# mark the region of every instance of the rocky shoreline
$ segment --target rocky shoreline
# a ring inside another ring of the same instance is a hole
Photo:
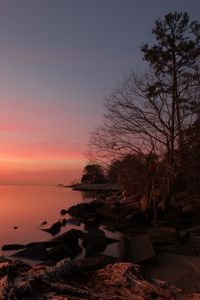
[[[20,261],[13,262],[8,260],[1,260],[0,265],[0,292],[2,300],[14,299],[19,300],[24,299],[33,299],[43,300],[48,299],[57,300],[100,299],[125,299],[141,300],[144,299],[170,299],[191,300],[200,299],[200,294],[189,294],[167,283],[149,276],[142,269],[139,265],[128,263],[120,263],[110,264],[100,270],[94,271],[89,271],[79,267],[74,263],[69,262],[66,258],[53,266],[49,266],[39,265],[31,268],[27,265]]]
[[[0,279],[1,299],[116,299],[200,299],[200,273],[193,268],[186,267],[186,259],[181,266],[185,268],[185,273],[177,270],[178,281],[172,279],[170,285],[163,281],[155,280],[144,271],[159,269],[162,265],[159,260],[168,252],[169,268],[172,261],[175,266],[177,262],[172,255],[178,255],[182,258],[188,255],[196,259],[194,265],[199,263],[200,245],[200,226],[198,226],[200,219],[199,197],[183,196],[177,205],[177,200],[180,195],[176,195],[173,209],[159,219],[156,228],[151,222],[150,213],[143,209],[145,200],[143,195],[131,196],[124,195],[118,191],[99,197],[94,201],[73,206],[67,210],[63,208],[60,213],[63,219],[55,223],[50,228],[42,229],[56,236],[45,242],[33,242],[26,245],[4,245],[2,250],[17,250],[11,260],[2,258],[0,265]],[[62,227],[71,222],[77,225],[84,224],[84,230],[72,229],[61,234],[57,235]],[[31,267],[16,259],[30,259],[42,261],[39,265]],[[183,284],[182,275],[187,276],[188,272],[192,273],[193,277]],[[114,248],[109,254],[105,253],[109,246]],[[67,220],[63,217],[68,213],[72,218]],[[170,271],[169,278],[163,278],[170,282]],[[177,289],[172,285],[177,282]],[[142,264],[140,268],[137,263]],[[187,215],[187,225],[185,220]]]

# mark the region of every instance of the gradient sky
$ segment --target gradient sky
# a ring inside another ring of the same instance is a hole
[[[84,155],[90,132],[101,122],[103,111],[103,98],[111,92],[114,85],[131,69],[140,70],[142,63],[142,58],[139,47],[143,43],[152,41],[151,29],[156,19],[172,11],[187,11],[193,19],[199,20],[200,4],[198,0],[100,0],[0,0],[0,183],[26,183],[55,184],[61,182],[67,183],[80,178],[81,172],[86,162]]]

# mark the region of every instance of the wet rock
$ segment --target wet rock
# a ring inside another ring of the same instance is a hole
[[[112,257],[103,255],[101,256],[92,257],[81,259],[75,260],[75,266],[84,270],[88,270],[93,271],[104,267],[109,264],[118,262],[119,260],[119,259]]]
[[[100,224],[100,222],[98,218],[96,217],[91,217],[93,218],[88,218],[88,219],[84,221],[85,226],[84,227],[85,231],[86,230],[93,228],[98,228]]]
[[[84,203],[78,204],[69,208],[68,211],[69,214],[73,216],[81,218],[87,216],[95,215],[94,214],[97,208],[101,207],[103,204],[101,202],[95,201],[93,201],[89,203]]]
[[[86,251],[86,257],[93,256],[95,256],[101,253],[105,250],[107,243],[107,242],[104,231],[97,229],[92,229],[87,233],[85,233],[84,232],[82,245],[85,247]]]
[[[47,252],[44,246],[40,244],[36,244],[38,245],[33,245],[32,247],[28,247],[24,250],[18,252],[12,255],[14,257],[19,257],[27,259],[40,260],[47,254]]]
[[[68,213],[68,211],[64,209],[63,208],[60,212],[61,215],[64,215]]]
[[[55,223],[49,228],[47,229],[41,229],[44,231],[49,233],[53,235],[55,235],[60,231],[61,227],[61,222],[59,221]]]
[[[78,243],[78,239],[82,237],[83,236],[83,232],[80,230],[79,230],[72,229],[62,234],[51,240],[51,242],[56,243],[65,243],[71,245],[77,245]]]
[[[82,252],[82,248],[78,245],[70,247],[71,245],[67,246],[69,245],[63,244],[59,244],[59,245],[49,251],[47,255],[45,256],[44,260],[49,260],[60,261],[60,260],[68,257],[72,259],[74,258]]]
[[[47,221],[44,221],[40,224],[42,225],[46,225],[47,223]]]
[[[30,248],[34,246],[40,246],[46,248],[51,248],[57,245],[58,244],[60,243],[58,241],[57,243],[50,240],[50,241],[33,242],[27,244],[26,247],[26,248]]]
[[[18,275],[22,272],[30,270],[31,267],[27,264],[19,260],[15,260],[13,263],[11,260],[4,258],[0,263],[0,277],[2,277],[6,275],[10,277],[8,278],[12,278]]]
[[[70,224],[78,226],[80,226],[81,222],[79,218],[73,217],[75,218],[71,218],[67,220],[67,223]]]
[[[127,217],[131,218],[129,216],[135,217],[135,216],[138,212],[139,207],[137,206],[138,207],[133,209],[132,207],[126,206],[122,206],[121,208],[120,206],[119,212],[120,218],[129,218]]]
[[[55,292],[59,294],[56,295],[66,295],[66,291],[70,292],[70,295],[78,296],[75,293],[76,289],[68,285],[63,283],[68,278],[72,277],[74,272],[74,268],[72,264],[66,259],[59,262],[53,267],[37,266],[33,267],[29,272],[23,272],[20,274],[16,273],[10,279],[9,272],[2,278],[0,280],[0,299],[4,300],[19,299],[54,299],[52,298],[46,298],[45,294],[52,292],[56,296]],[[15,263],[10,262],[11,266],[15,267]]]
[[[71,253],[70,257],[74,257],[78,255],[82,250],[79,245],[79,237],[80,239],[83,235],[83,231],[73,229],[66,232],[51,240],[51,243],[53,243],[57,245],[64,244],[69,248],[70,248],[71,252]]]
[[[2,247],[2,251],[17,250],[22,249],[26,247],[25,245],[17,244],[9,244],[7,245],[3,245]]]
[[[98,215],[102,218],[109,219],[113,221],[118,222],[119,220],[119,215],[110,210],[106,207],[99,207],[101,208],[97,208],[96,211],[97,215]]]
[[[117,263],[115,264],[109,264],[104,268],[97,271],[93,277],[90,282],[90,286],[94,285],[94,291],[101,291],[101,295],[99,294],[100,299],[114,299],[114,298],[123,300],[130,299],[128,300],[158,299],[167,300],[176,299],[180,299],[184,300],[189,298],[185,298],[181,290],[181,289],[176,288],[163,281],[157,280],[151,277],[146,275],[143,270],[140,266],[128,263]]]
[[[77,252],[80,253],[79,244],[79,237],[80,239],[83,235],[83,232],[79,230],[72,229],[54,238],[49,241],[33,242],[26,245],[25,246],[27,251],[34,249],[34,247],[37,249],[45,248],[43,249],[53,248],[60,245],[60,244],[64,244],[70,248],[75,255],[73,256],[75,256]],[[43,256],[44,256],[48,253],[46,251]]]
[[[76,256],[76,252],[75,254],[72,249],[65,244],[60,244],[58,245],[47,252],[47,254],[41,259],[44,260],[50,260],[56,261],[56,262],[68,257],[71,257]]]
[[[0,279],[0,296],[2,300],[17,299],[36,299],[40,300],[49,299],[69,300],[80,299],[111,299],[130,300],[155,299],[170,300],[168,299],[195,300],[200,299],[200,294],[186,294],[181,290],[163,281],[154,278],[145,273],[141,267],[137,265],[129,263],[112,263],[101,269],[94,272],[90,272],[86,273],[88,267],[93,268],[98,261],[98,257],[96,260],[81,261],[77,262],[78,268],[66,259],[59,262],[54,266],[49,266],[39,265],[27,270],[23,269],[20,273],[20,266],[15,265],[17,262],[10,262],[4,269],[3,275]],[[81,276],[81,268],[85,268],[84,272],[85,276]],[[15,271],[9,277],[10,271],[13,267]],[[1,272],[1,263],[0,265],[0,274]],[[101,265],[101,259],[99,261]]]
[[[67,223],[67,222],[66,218],[65,218],[61,220],[61,226],[65,226]]]
[[[125,235],[122,240],[121,244],[122,248],[122,259],[126,261],[135,262],[135,263],[145,261],[150,259],[155,258],[156,255],[154,249],[150,240],[147,234],[142,234],[134,236],[129,236]]]

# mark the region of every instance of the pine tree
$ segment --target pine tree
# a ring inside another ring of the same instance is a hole
[[[164,20],[157,20],[152,31],[156,39],[155,45],[151,46],[147,44],[143,45],[141,49],[144,55],[144,60],[149,62],[155,77],[154,83],[148,88],[148,94],[154,101],[162,95],[162,99],[165,98],[168,104],[170,116],[170,123],[169,125],[171,133],[170,142],[169,161],[172,165],[174,161],[174,156],[176,143],[176,139],[181,154],[184,142],[183,139],[183,131],[184,127],[189,120],[190,110],[195,108],[197,104],[194,96],[199,84],[199,77],[200,39],[200,26],[196,21],[190,22],[189,17],[187,13],[178,13],[176,12],[167,14],[164,18]]]

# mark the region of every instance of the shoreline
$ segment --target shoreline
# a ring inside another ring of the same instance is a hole
[[[145,224],[146,216],[140,209],[139,203],[141,199],[140,197],[129,197],[124,198],[120,192],[113,192],[108,196],[102,195],[92,202],[81,203],[72,206],[67,210],[63,209],[63,219],[66,212],[70,215],[73,222],[83,223],[86,226],[84,230],[75,229],[69,230],[59,235],[59,229],[55,237],[47,241],[30,243],[27,245],[21,245],[21,249],[13,259],[23,259],[23,256],[32,256],[43,257],[40,264],[30,269],[29,266],[29,272],[34,280],[34,269],[41,268],[47,271],[51,271],[68,257],[72,259],[72,263],[78,273],[83,272],[87,278],[93,272],[93,280],[98,280],[98,271],[105,275],[110,267],[110,275],[115,273],[115,267],[119,270],[128,262],[127,268],[135,268],[135,264],[141,264],[147,271],[149,266],[150,273],[160,274],[158,278],[162,278],[164,273],[170,277],[170,272],[174,272],[173,266],[180,267],[180,262],[174,259],[169,252],[173,250],[177,250],[178,237],[172,226],[167,228],[167,227],[160,226],[156,229],[149,224]],[[200,292],[200,290],[194,286],[198,280],[198,274],[193,267],[187,265],[186,261],[182,261],[181,266],[184,267],[185,272],[193,272],[193,277],[188,276],[187,282],[190,286],[187,291],[181,286],[181,278],[182,274],[177,268],[178,285],[182,290],[177,293],[185,296],[185,292]],[[119,231],[122,235],[122,239],[116,240],[109,238],[102,229],[114,231]],[[104,255],[103,252],[108,246],[117,245],[121,252],[108,255]],[[168,253],[168,266],[162,263],[162,258],[167,251]],[[71,288],[77,285],[78,279],[76,278],[73,283],[67,279],[67,284],[72,284]],[[79,255],[85,247],[85,254],[83,258],[79,258]],[[168,284],[164,292],[169,293],[170,289]],[[86,284],[87,289],[90,284],[91,277]],[[7,263],[15,265],[16,261]],[[155,283],[154,290],[159,287]],[[49,292],[52,288],[50,282]],[[60,279],[56,279],[57,285]],[[84,281],[82,278],[81,282],[82,286]],[[134,252],[126,251],[131,249]],[[50,264],[50,268],[45,266]],[[19,272],[19,277],[23,274]],[[141,277],[140,272],[137,276]],[[172,298],[162,298],[165,299],[174,299]],[[168,267],[168,273],[165,272]],[[120,287],[117,292],[121,291]],[[191,299],[189,298],[180,298],[183,299]],[[105,287],[101,286],[102,290]],[[95,291],[91,289],[92,293]]]
[[[110,192],[119,191],[119,188],[117,184],[106,183],[100,184],[93,184],[79,183],[77,184],[76,184],[68,186],[64,186],[64,187],[69,188],[76,191],[106,191]]]

